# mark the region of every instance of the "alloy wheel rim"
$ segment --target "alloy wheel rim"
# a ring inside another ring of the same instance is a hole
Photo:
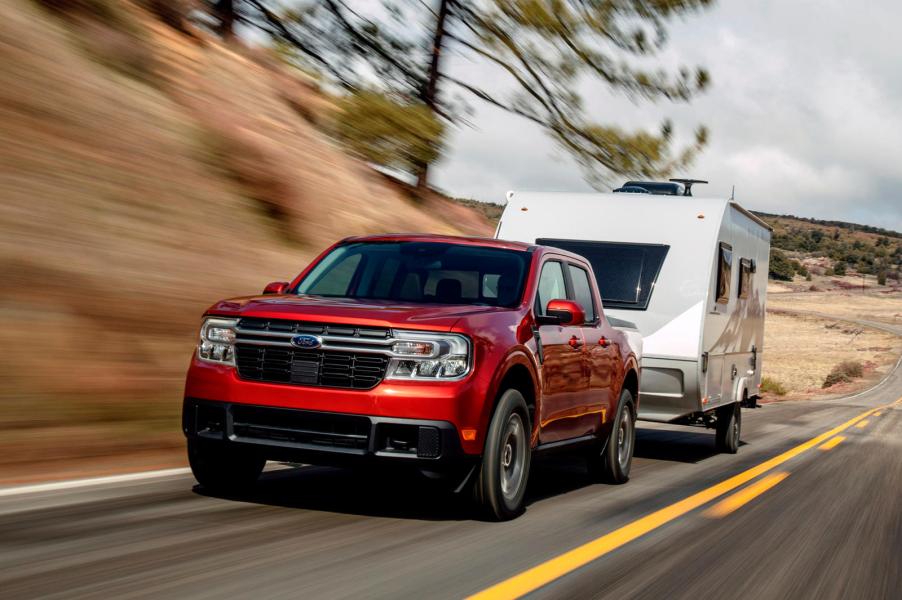
[[[517,414],[512,414],[509,419],[506,427],[499,461],[501,490],[505,498],[510,499],[518,494],[523,483],[526,454],[526,438],[522,418]]]

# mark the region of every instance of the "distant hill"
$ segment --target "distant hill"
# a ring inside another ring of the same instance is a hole
[[[0,365],[0,472],[11,462],[114,453],[169,444],[183,453],[179,419],[184,374],[204,308],[221,298],[259,292],[268,281],[290,279],[325,247],[344,236],[402,231],[491,236],[494,227],[481,214],[436,195],[417,199],[343,151],[330,136],[331,101],[308,79],[266,51],[221,41],[190,23],[173,25],[166,7],[189,3],[136,0],[3,0],[0,5],[0,175],[0,318],[0,344],[9,349]]]
[[[798,260],[801,264],[812,268],[819,274],[842,274],[846,271],[880,276],[881,272],[897,281],[902,258],[902,233],[877,227],[840,221],[802,218],[791,215],[777,215],[760,212],[754,212],[773,227],[772,248],[785,252],[787,258]],[[806,273],[797,269],[802,275]]]

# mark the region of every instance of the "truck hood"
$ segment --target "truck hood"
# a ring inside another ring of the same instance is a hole
[[[441,330],[450,330],[459,319],[472,315],[511,310],[497,307],[411,303],[400,303],[392,301],[366,300],[289,295],[266,295],[235,298],[218,302],[208,309],[207,314],[232,317],[253,317],[297,320],[328,323],[342,323],[384,327]]]

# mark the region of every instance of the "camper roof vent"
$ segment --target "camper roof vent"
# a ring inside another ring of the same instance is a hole
[[[666,182],[636,181],[629,181],[619,188],[613,190],[614,193],[641,193],[659,195],[686,196],[692,196],[691,191],[693,184],[700,183],[709,183],[703,180],[674,178]]]

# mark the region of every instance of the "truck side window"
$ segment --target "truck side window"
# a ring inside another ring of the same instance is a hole
[[[717,295],[716,302],[724,304],[729,303],[731,280],[732,258],[732,247],[728,244],[724,243],[720,243],[718,257],[717,286]]]
[[[751,278],[752,268],[751,261],[744,258],[740,260],[740,267],[739,284],[738,297],[743,299],[748,298],[751,286]]]
[[[564,281],[564,277],[561,263],[556,261],[548,261],[543,266],[539,281],[537,299],[537,310],[540,315],[546,315],[547,305],[551,300],[560,299],[566,299],[566,289]]]
[[[591,287],[589,281],[588,273],[583,269],[575,265],[568,265],[569,272],[573,289],[574,300],[581,305],[585,312],[586,316],[586,322],[591,323],[595,321],[596,317],[596,311]]]

